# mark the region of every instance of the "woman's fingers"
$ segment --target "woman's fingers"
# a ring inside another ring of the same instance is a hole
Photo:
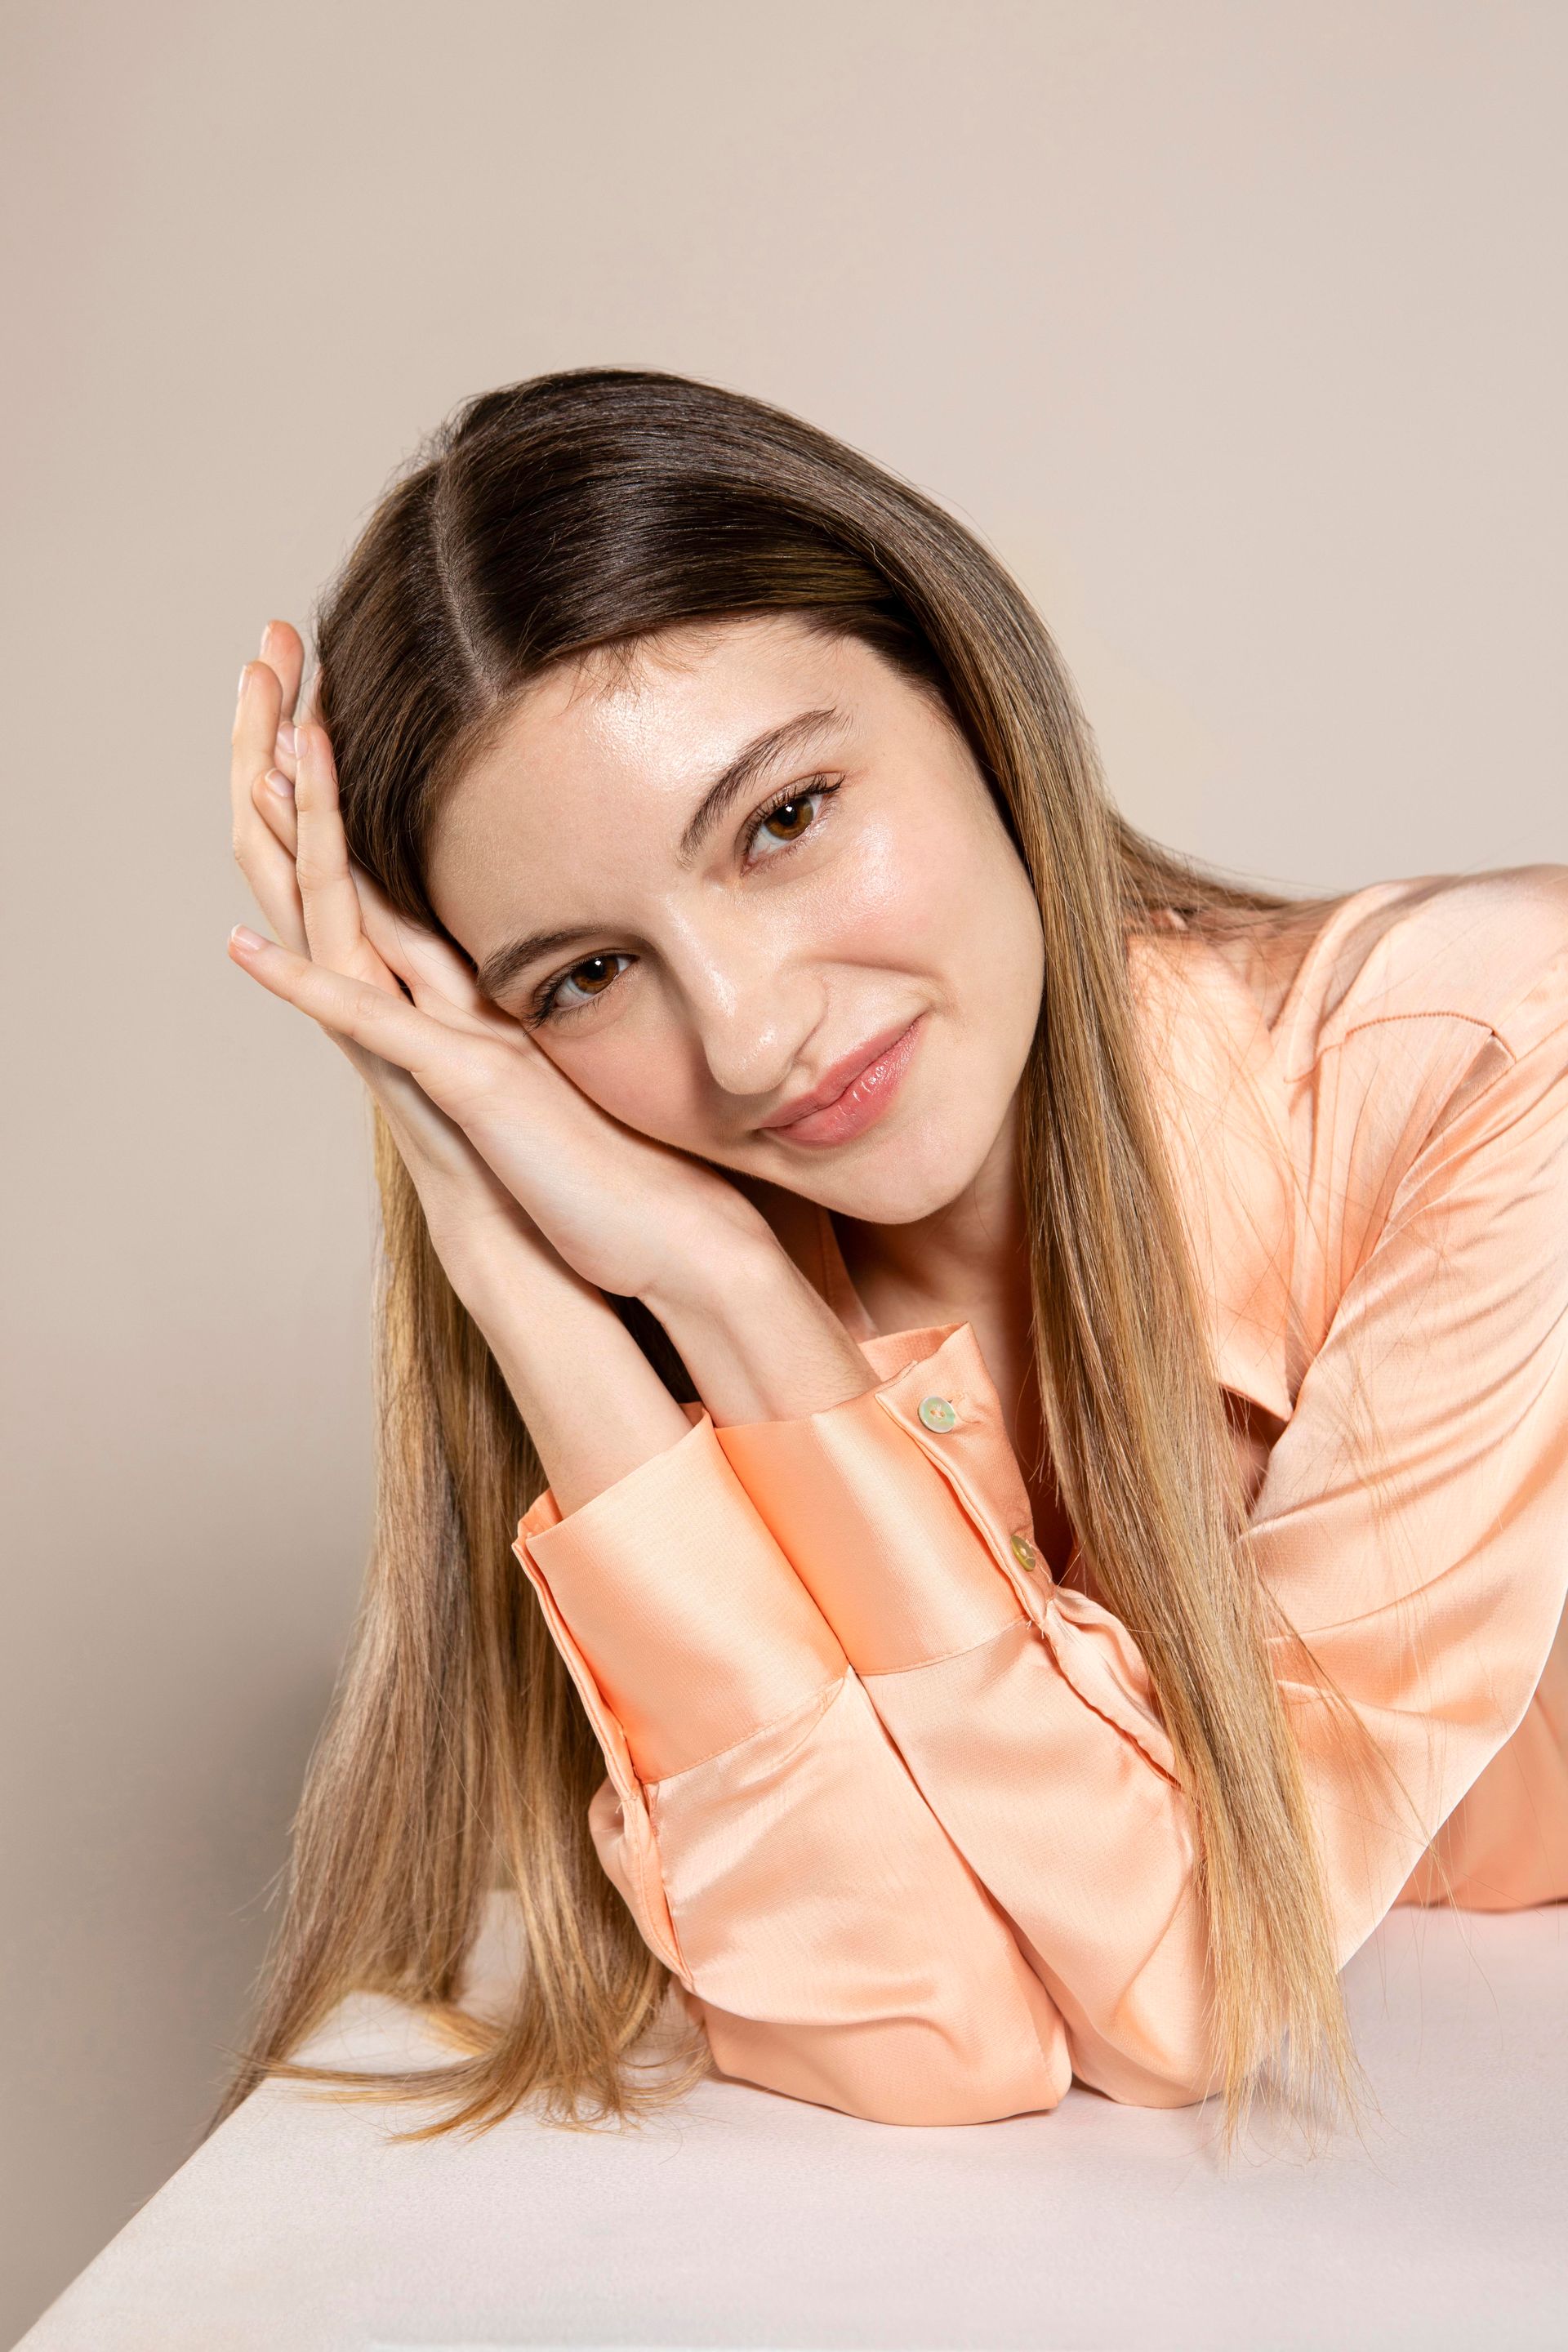
[[[262,634],[261,655],[279,677],[280,688],[279,716],[272,754],[274,764],[291,785],[296,778],[295,723],[299,715],[300,691],[306,653],[301,636],[288,622],[269,621]]]
[[[493,1059],[497,1049],[479,1032],[466,1036],[412,1005],[401,995],[337,971],[237,925],[229,939],[229,953],[269,991],[308,1014],[333,1035],[410,1075],[436,1104],[461,1124],[465,1107],[477,1106],[495,1086],[500,1074]]]
[[[254,807],[279,845],[286,852],[291,866],[296,854],[297,837],[294,785],[275,764],[252,784],[252,796]]]
[[[265,625],[261,637],[260,655],[279,677],[280,691],[279,725],[288,725],[295,717],[304,663],[304,645],[300,634],[288,623],[273,619]]]
[[[265,714],[275,707],[269,690],[262,689],[255,705],[247,705],[243,690],[241,706],[256,721],[244,734],[249,813],[261,819],[265,840],[237,813],[237,848],[264,912],[285,943],[343,971],[392,985],[399,975],[413,988],[503,1028],[506,1019],[479,996],[471,968],[447,940],[396,912],[369,877],[349,858],[342,827],[331,741],[314,719],[314,683],[300,700],[305,646],[292,625],[273,619],[262,633],[262,659],[278,681],[272,743],[261,760]],[[310,745],[310,771],[301,779],[300,751]]]
[[[311,957],[344,973],[358,971],[366,948],[360,908],[339,813],[335,768],[326,733],[319,726],[300,724],[296,736],[297,772],[294,791],[295,862]]]
[[[248,661],[241,670],[231,738],[231,799],[237,832],[236,849],[239,851],[238,833],[246,824],[252,782],[271,764],[281,700],[281,688],[276,674],[265,662]]]
[[[258,810],[288,860],[290,875],[294,876],[298,833],[293,788],[275,767],[257,786],[254,796]],[[396,993],[399,986],[399,970],[383,952],[367,922],[361,946],[353,962],[352,975]],[[366,890],[375,887],[363,869],[350,860],[350,866],[363,905]],[[286,942],[302,951],[309,951],[301,908],[300,938]]]
[[[471,966],[450,942],[431,929],[395,908],[381,887],[357,862],[351,866],[359,895],[365,934],[389,966],[409,983],[416,1001],[452,1007],[503,1030],[517,1027],[479,994]]]
[[[231,824],[234,853],[264,917],[289,946],[301,950],[306,942],[304,920],[293,861],[261,814],[256,796],[272,761],[281,690],[276,673],[264,662],[247,663],[242,672],[231,739]]]

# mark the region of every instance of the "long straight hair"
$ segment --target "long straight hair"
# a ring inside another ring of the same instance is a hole
[[[1297,1746],[1268,1658],[1283,1627],[1249,1560],[1236,1454],[1141,1049],[1127,961],[1130,936],[1177,913],[1225,924],[1290,903],[1209,876],[1132,830],[1109,804],[1092,736],[1054,642],[1022,592],[973,535],[915,489],[826,435],[752,397],[664,373],[582,369],[490,391],[463,406],[384,493],[318,611],[315,709],[334,747],[348,845],[401,911],[439,929],[423,882],[431,828],[447,791],[545,668],[684,623],[780,611],[864,641],[941,696],[987,778],[1035,888],[1046,947],[1042,1015],[1022,1082],[1021,1163],[1030,1240],[1034,1341],[1052,1470],[1098,1584],[1142,1651],[1194,1824],[1215,2074],[1230,2140],[1261,2087],[1308,2122],[1357,2092],[1322,1870]],[[447,2107],[420,2135],[494,2122],[525,2100],[563,2125],[633,2116],[684,2089],[701,2060],[645,2081],[631,2056],[670,1983],[600,1869],[584,1818],[603,1762],[568,1675],[510,1550],[520,1517],[545,1484],[537,1455],[486,1346],[442,1274],[411,1180],[377,1112],[374,1157],[383,1213],[377,1300],[378,1488],[374,1543],[358,1631],[299,1810],[289,1892],[252,2037],[214,2123],[268,2074],[298,2073],[372,2096],[434,2093]],[[434,2071],[378,2075],[298,2064],[292,2055],[345,1992],[393,1993],[445,2024],[462,2053]],[[526,1951],[510,2013],[475,2020],[458,1999],[489,1889],[514,1893]],[[616,1302],[678,1395],[694,1393],[653,1318]]]

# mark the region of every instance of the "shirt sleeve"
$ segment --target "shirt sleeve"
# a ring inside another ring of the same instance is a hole
[[[1074,2072],[1111,2095],[1145,2105],[1185,2104],[1209,2089],[1202,1917],[1195,1899],[1193,1826],[1143,1660],[1124,1624],[1086,1594],[1054,1581],[1032,1549],[1029,1500],[974,1332],[967,1321],[925,1336],[939,1343],[864,1396],[797,1421],[739,1425],[715,1433],[744,1490],[839,1638],[878,1715],[923,1795],[1013,1926],[1021,1948],[1064,2021]]]
[[[1561,1016],[1524,1052],[1471,1024],[1446,1024],[1439,1100],[1391,1177],[1254,1500],[1248,1538],[1257,1571],[1285,1613],[1274,1666],[1300,1743],[1342,1964],[1391,1906],[1441,1823],[1522,1719],[1547,1662],[1568,1583],[1568,1034]],[[1142,1656],[1124,1624],[1083,1594],[1029,1567],[1029,1504],[973,1329],[963,1323],[868,1394],[801,1420],[720,1429],[715,1436],[747,1496],[829,1622],[912,1779],[1003,1913],[1064,2022],[1074,2072],[1112,2096],[1149,2105],[1184,2104],[1214,2087],[1203,1918],[1195,1899],[1194,1832]],[[1388,1042],[1363,1036],[1337,1051],[1369,1054]],[[1349,1708],[1349,1724],[1323,1695],[1330,1678]]]
[[[688,1405],[688,1433],[565,1517],[548,1489],[523,1516],[515,1546],[598,1738],[608,1769],[588,1811],[595,1847],[648,1946],[672,1971],[721,2072],[871,2119],[916,2124],[974,2122],[1055,2105],[1071,2080],[1063,2022],[995,1904],[912,1780],[840,1643],[742,1488],[706,1411]]]

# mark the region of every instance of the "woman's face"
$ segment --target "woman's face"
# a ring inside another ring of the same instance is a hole
[[[438,919],[474,960],[483,988],[596,1105],[639,1132],[869,1223],[901,1223],[933,1213],[965,1192],[999,1143],[1036,1027],[1044,973],[1040,926],[1031,886],[973,754],[929,698],[872,649],[779,615],[680,627],[638,644],[629,661],[594,657],[544,675],[526,692],[497,746],[464,775],[441,811],[426,881]]]

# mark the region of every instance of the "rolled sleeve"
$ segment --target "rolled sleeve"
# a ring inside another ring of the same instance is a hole
[[[1062,2018],[1002,1916],[916,1784],[843,1648],[734,1475],[707,1413],[699,1410],[686,1436],[564,1517],[547,1489],[522,1517],[515,1548],[601,1745],[609,1772],[589,1807],[589,1828],[601,1862],[648,1946],[676,1975],[721,2072],[873,2119],[910,2124],[972,2123],[1055,2105],[1071,2077]]]
[[[523,1517],[515,1550],[542,1582],[624,1733],[638,1778],[659,1780],[731,1747],[843,1677],[844,1651],[752,1505],[719,1444],[711,1419],[704,1411],[682,1437],[564,1517],[548,1492]]]
[[[734,1425],[717,1430],[715,1441],[861,1674],[898,1670],[964,1649],[1016,1622],[1026,1613],[1016,1584],[989,1535],[1003,1518],[1026,1538],[1030,1510],[972,1328],[967,1323],[953,1328],[931,1351],[863,1395],[800,1420]]]
[[[1034,1549],[1029,1499],[975,1333],[968,1322],[879,1343],[907,1357],[875,1391],[797,1421],[725,1427],[716,1436],[754,1505],[839,1638],[892,1741],[933,1811],[1006,1917],[1068,2030],[1074,2071],[1112,2095],[1153,2105],[1203,2097],[1214,2079],[1204,1915],[1194,1897],[1195,1838],[1144,1660],[1127,1626],[1089,1595],[1056,1583]]]

